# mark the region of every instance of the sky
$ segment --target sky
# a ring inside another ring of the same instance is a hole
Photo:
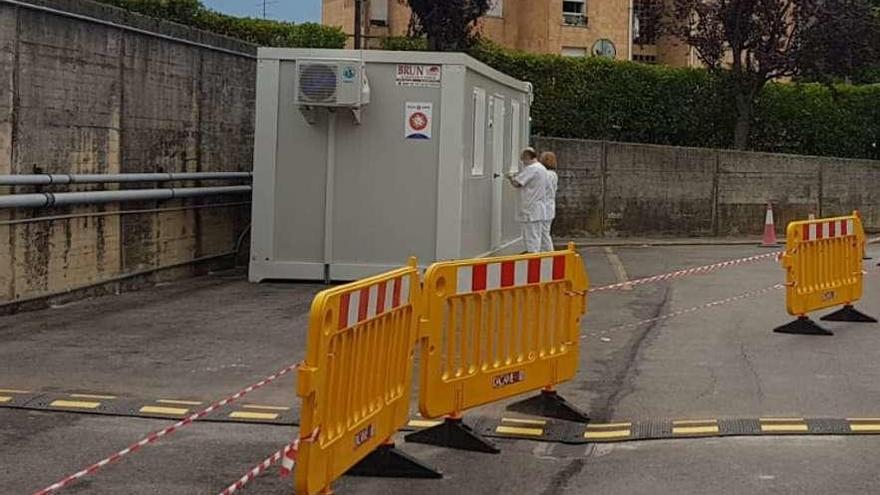
[[[297,22],[320,22],[321,12],[321,0],[266,0],[267,18]],[[263,0],[202,0],[204,5],[213,10],[239,16],[262,17]]]

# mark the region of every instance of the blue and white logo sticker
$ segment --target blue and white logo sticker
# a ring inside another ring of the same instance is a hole
[[[357,73],[356,67],[348,65],[350,66],[345,66],[342,70],[342,76],[343,82],[352,82],[356,79]]]

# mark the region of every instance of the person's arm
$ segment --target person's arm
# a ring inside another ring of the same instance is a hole
[[[517,174],[511,172],[507,172],[506,177],[512,186],[516,188],[520,188],[523,186],[516,180]]]
[[[512,175],[509,177],[511,182],[515,187],[519,188],[523,187],[529,183],[533,178],[535,174],[535,171],[533,167],[526,167],[516,175]]]

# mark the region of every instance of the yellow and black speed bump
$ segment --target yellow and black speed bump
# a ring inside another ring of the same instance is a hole
[[[510,416],[499,418],[467,414],[465,421],[475,430],[488,437],[518,439],[575,444],[671,439],[744,436],[815,435],[880,435],[880,417],[859,416],[843,419],[835,418],[769,417],[728,419],[699,417],[678,419],[633,421],[623,420],[593,421],[587,424],[532,417]],[[124,397],[103,393],[40,392],[21,389],[0,389],[0,408],[7,408],[176,420],[184,418],[207,407],[210,402],[195,399],[167,398],[147,399]],[[220,408],[200,420],[210,422],[229,422],[297,426],[299,411],[293,407],[278,405],[258,404],[242,401]],[[442,421],[414,418],[402,429],[411,431],[431,427]]]
[[[209,406],[211,402],[191,399],[147,399],[124,397],[103,393],[92,393],[48,392],[38,393],[21,390],[0,389],[0,407],[34,410],[162,419],[182,419]],[[296,426],[298,422],[298,411],[291,407],[277,405],[257,404],[241,401],[219,408],[199,420],[207,422],[233,422]]]
[[[20,407],[37,398],[42,394],[22,389],[0,389],[0,407]]]
[[[762,418],[722,419],[715,418],[644,421],[596,421],[584,424],[536,418],[510,417],[497,418],[481,417],[466,417],[467,423],[486,437],[522,439],[573,444],[603,443],[665,439],[684,439],[718,437],[798,435],[853,435],[880,434],[880,418],[856,418],[844,419],[822,418],[815,419],[766,417]],[[433,420],[414,419],[407,425],[407,429],[419,429],[435,425],[439,421]]]

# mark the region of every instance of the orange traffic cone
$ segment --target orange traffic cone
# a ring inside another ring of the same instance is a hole
[[[767,206],[763,239],[761,246],[764,247],[777,247],[778,245],[773,213],[772,204],[768,202]]]

